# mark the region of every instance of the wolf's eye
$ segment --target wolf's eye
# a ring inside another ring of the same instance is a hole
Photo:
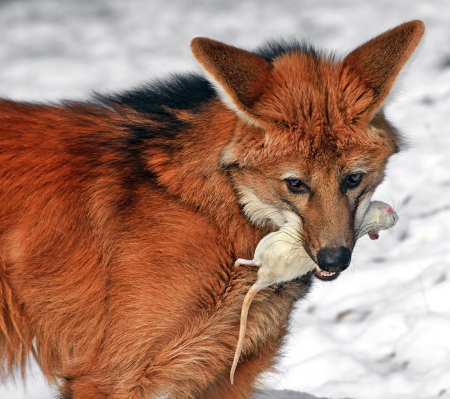
[[[287,180],[286,178],[287,185],[290,191],[295,193],[304,192],[308,189],[307,188],[306,184],[301,181],[300,179],[294,178],[288,178]]]
[[[351,174],[346,177],[345,182],[345,186],[347,189],[351,189],[355,188],[361,183],[363,175],[362,173],[357,173],[355,174]]]

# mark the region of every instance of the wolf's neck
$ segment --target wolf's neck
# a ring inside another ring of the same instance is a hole
[[[221,165],[220,158],[223,150],[233,137],[238,117],[218,100],[214,100],[200,112],[179,112],[173,115],[186,127],[179,133],[176,138],[151,148],[149,152],[148,166],[152,172],[157,175],[159,183],[163,185],[169,193],[176,196],[185,205],[205,215],[216,228],[222,243],[241,256],[251,256],[257,242],[266,232],[255,228],[242,213],[241,208],[238,203],[238,197],[226,170]]]

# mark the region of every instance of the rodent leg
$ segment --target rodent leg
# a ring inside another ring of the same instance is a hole
[[[235,266],[247,265],[250,266],[260,266],[255,259],[249,260],[244,259],[240,258],[235,261]]]

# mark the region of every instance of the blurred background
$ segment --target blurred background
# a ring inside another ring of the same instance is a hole
[[[276,373],[262,376],[260,386],[266,389],[261,397],[297,398],[300,391],[332,399],[348,397],[355,399],[450,398],[450,124],[447,119],[450,109],[450,2],[446,0],[410,1],[364,0],[260,0],[185,0],[71,0],[2,0],[0,6],[0,96],[20,101],[56,102],[62,99],[87,99],[93,91],[106,92],[133,88],[155,78],[163,78],[173,72],[199,70],[189,52],[190,40],[197,36],[205,36],[251,50],[269,38],[305,38],[320,47],[344,54],[378,34],[410,19],[423,19],[427,28],[426,36],[386,107],[388,118],[403,132],[409,143],[409,149],[393,157],[389,165],[387,178],[374,197],[392,204],[400,214],[400,221],[393,231],[382,233],[378,241],[361,240],[356,247],[351,267],[335,281],[326,283],[317,281],[310,296],[299,304],[291,320],[291,333]],[[55,397],[55,392],[45,384],[36,365],[32,363],[26,385],[17,377],[15,385],[10,379],[0,386],[0,399],[36,399]],[[291,390],[277,395],[273,390]]]

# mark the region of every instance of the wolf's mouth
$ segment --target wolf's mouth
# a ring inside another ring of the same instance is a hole
[[[340,271],[334,272],[328,272],[323,270],[318,267],[316,267],[315,274],[316,277],[323,281],[331,281],[335,279],[340,275]]]

